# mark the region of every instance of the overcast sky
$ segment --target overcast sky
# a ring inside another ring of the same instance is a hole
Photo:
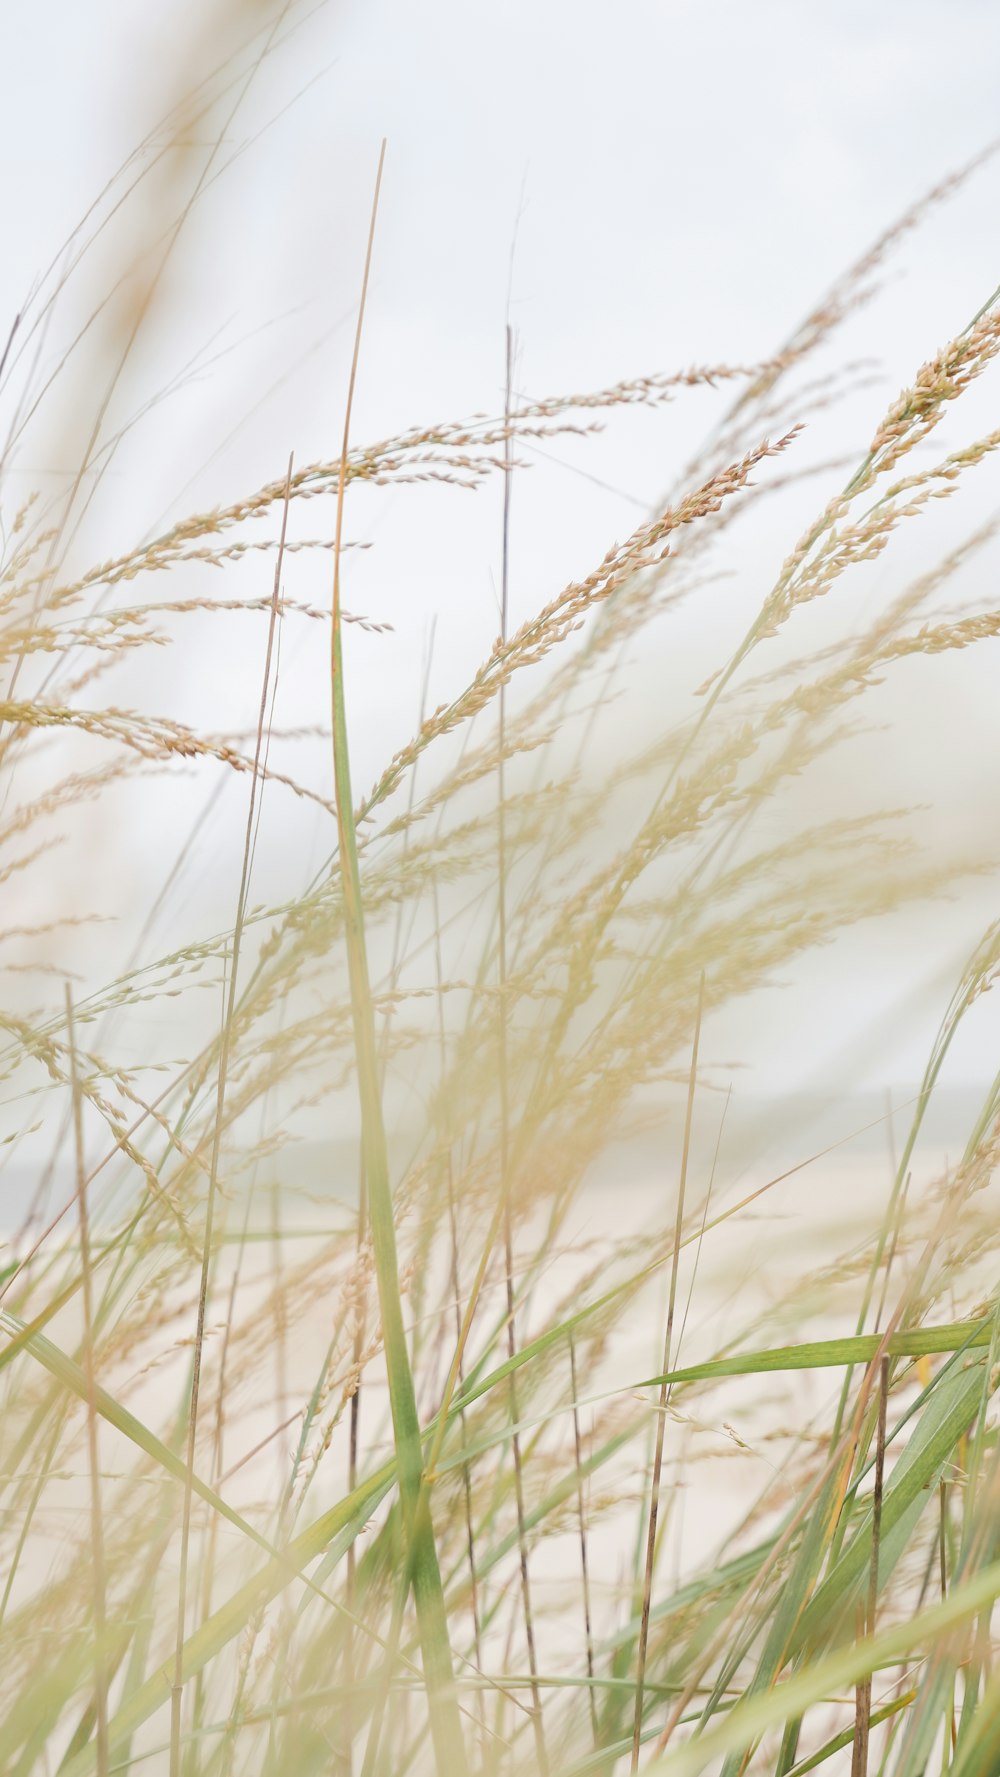
[[[1000,126],[1000,9],[981,0],[812,5],[786,0],[622,0],[614,8],[585,1],[331,0],[287,9],[276,47],[234,108],[217,166],[232,163],[206,194],[165,280],[164,302],[119,396],[122,419],[199,352],[213,360],[145,421],[115,465],[84,541],[94,553],[132,543],[169,515],[228,498],[281,473],[291,449],[299,462],[336,455],[367,219],[380,138],[389,142],[354,432],[357,441],[502,404],[503,325],[509,293],[518,339],[518,388],[533,395],[585,389],[689,363],[752,360],[771,353],[834,278],[903,208],[987,144]],[[170,102],[210,66],[218,41],[235,42],[279,16],[261,6],[233,6],[217,32],[206,6],[126,0],[38,0],[7,24],[0,78],[5,224],[0,270],[0,332],[92,200]],[[353,535],[375,545],[352,565],[348,602],[394,624],[353,714],[358,780],[363,784],[414,726],[421,656],[432,615],[439,616],[431,702],[461,683],[495,634],[496,523],[490,505],[414,506],[393,498],[352,514]],[[513,559],[515,620],[604,552],[662,492],[702,411],[680,405],[658,424],[615,425],[589,456],[574,449],[517,496]],[[990,167],[910,245],[892,270],[902,293],[857,345],[880,356],[895,387],[1000,283],[996,222],[1000,175]],[[209,684],[223,719],[252,722],[257,684],[205,657],[179,679],[163,667],[172,713],[191,714]],[[66,472],[55,423],[28,441],[4,501],[35,480],[48,489]],[[67,301],[66,337],[123,245],[111,230],[107,255]]]

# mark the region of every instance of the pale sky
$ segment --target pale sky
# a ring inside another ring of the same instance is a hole
[[[283,472],[289,451],[301,462],[337,454],[358,284],[379,141],[389,143],[354,428],[356,441],[502,404],[503,329],[508,292],[518,337],[518,388],[533,395],[597,388],[622,378],[712,361],[751,361],[771,353],[836,276],[909,203],[987,144],[1000,125],[1000,9],[981,0],[808,5],[786,0],[623,0],[613,8],[586,0],[427,0],[290,6],[282,30],[296,27],[251,83],[225,134],[227,171],[207,193],[165,278],[166,301],[112,411],[121,421],[201,351],[214,361],[138,426],[111,471],[81,544],[97,556],[133,543],[169,516],[227,499]],[[0,71],[0,131],[6,195],[0,333],[105,182],[172,98],[210,63],[209,9],[187,3],[39,0],[8,18]],[[352,709],[357,782],[364,785],[415,725],[420,663],[432,617],[438,616],[431,703],[465,680],[495,635],[496,501],[493,493],[412,501],[397,495],[351,512],[349,534],[374,545],[351,563],[347,602],[394,625],[392,637],[352,641],[366,691]],[[515,493],[512,591],[515,622],[601,555],[656,499],[713,413],[700,391],[656,419],[615,420],[605,438],[560,452],[572,465],[541,464]],[[892,262],[889,307],[858,324],[857,350],[880,356],[889,394],[1000,284],[996,221],[1000,168],[989,167]],[[221,726],[253,724],[258,679],[248,651],[246,675],[208,650],[195,661],[160,663],[163,707],[192,718],[210,694]],[[29,439],[2,502],[62,474],[56,408],[50,426]],[[126,237],[113,237],[46,344],[70,335]],[[286,663],[300,707],[320,713],[322,672],[311,677],[308,647]],[[718,608],[736,640],[767,580],[726,593]],[[275,18],[275,11],[245,4],[230,42]],[[943,963],[964,949],[961,919],[939,929]],[[887,1069],[918,1067],[930,1026]],[[833,1032],[848,1029],[823,963]],[[134,857],[123,865],[137,895],[145,879]],[[94,860],[93,893],[108,893],[102,862]]]

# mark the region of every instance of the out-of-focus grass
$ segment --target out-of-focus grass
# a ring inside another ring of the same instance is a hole
[[[38,1165],[31,1214],[10,1232],[3,1270],[3,1645],[0,1768],[11,1773],[512,1771],[833,1772],[994,1771],[998,1709],[993,1637],[998,1479],[993,1398],[999,1330],[991,1185],[1000,1131],[1000,1074],[959,1156],[937,1177],[915,1176],[945,1059],[997,975],[1000,926],[977,943],[943,1018],[884,1201],[848,1206],[836,1246],[800,1211],[789,1267],[734,1295],[732,1271],[781,1179],[739,1193],[717,1180],[728,1100],[706,1055],[714,1019],[846,927],[957,887],[992,854],[928,855],[895,810],[811,814],[808,787],[914,660],[977,653],[1000,629],[997,611],[947,602],[966,563],[991,560],[993,523],[944,539],[937,560],[874,591],[861,624],[810,630],[818,600],[847,598],[858,577],[996,451],[1000,430],[937,450],[937,426],[989,372],[1000,345],[1000,305],[992,297],[871,421],[837,487],[801,453],[800,423],[835,400],[837,376],[808,377],[919,210],[887,234],[781,348],[754,366],[682,371],[413,431],[299,467],[88,568],[73,550],[84,475],[61,500],[4,514],[3,879],[55,873],[60,819],[139,776],[152,798],[177,763],[240,775],[248,807],[242,883],[231,926],[151,959],[147,941],[106,987],[67,998],[40,973],[36,1008],[3,1016],[4,1138]],[[340,591],[355,483],[510,490],[528,442],[569,436],[607,410],[662,403],[708,384],[725,413],[661,508],[490,650],[357,801],[350,785],[348,721],[366,686],[345,672]],[[816,479],[816,511],[709,682],[628,724],[621,709],[670,638],[672,616],[738,552],[746,518],[769,500],[776,535],[792,475]],[[256,737],[214,735],[98,689],[205,611],[228,623],[252,609],[269,623]],[[329,629],[334,772],[319,783],[281,769],[273,700],[283,631],[298,622]],[[261,798],[308,797],[326,822],[328,860],[280,905],[253,897]],[[35,387],[30,307],[13,330],[4,373],[13,444]],[[206,594],[190,577],[210,563],[237,577],[274,548],[274,592]],[[297,553],[315,545],[331,553],[331,611],[296,596]],[[142,1035],[181,1001],[183,1057],[149,1067]],[[822,1393],[793,1392],[808,1369],[835,1379]],[[321,1130],[322,1178],[300,1176]],[[175,891],[183,857],[166,869],[158,905]],[[84,467],[102,443],[100,403]],[[297,529],[312,500],[314,544]]]

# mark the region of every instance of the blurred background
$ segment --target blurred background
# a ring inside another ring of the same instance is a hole
[[[561,1338],[580,1323],[586,1436],[613,1418],[647,1446],[675,1212],[687,1229],[680,1281],[685,1359],[876,1323],[891,1299],[939,1324],[993,1289],[995,1101],[978,1150],[957,1167],[1000,1055],[996,945],[976,975],[913,1156],[905,1145],[923,1070],[965,963],[998,913],[998,366],[991,365],[897,470],[922,497],[941,458],[987,441],[899,525],[883,554],[856,562],[752,649],[702,734],[705,684],[739,649],[798,542],[861,463],[897,393],[996,296],[1000,10],[969,0],[927,4],[534,3],[136,5],[39,0],[8,33],[0,70],[0,144],[8,209],[0,271],[0,600],[7,668],[0,877],[0,1236],[18,1252],[2,1275],[22,1319],[66,1298],[51,1332],[77,1342],[73,1216],[32,1245],[53,1206],[72,1202],[75,1077],[63,993],[71,981],[87,1092],[82,1141],[106,1287],[101,1373],[162,1426],[183,1425],[196,1305],[209,1317],[200,1459],[283,1539],[290,1472],[330,1503],[390,1447],[373,1267],[360,1215],[359,1122],[332,804],[329,631],[336,478],[376,164],[387,144],[352,429],[343,565],[346,695],[356,803],[437,707],[461,696],[502,625],[505,446],[446,426],[574,396],[517,428],[509,486],[509,630],[606,563],[610,549],[767,436],[788,446],[756,463],[750,486],[686,527],[661,578],[631,574],[564,652],[595,664],[559,680],[557,654],[517,672],[504,709],[513,758],[498,786],[495,703],[427,749],[361,835],[405,1319],[425,1416],[440,1402],[461,1293],[484,1283],[469,1353],[502,1362],[517,1339],[559,1331],[554,1367],[524,1374],[521,1408],[554,1416],[531,1487],[572,1471]],[[808,1495],[830,1375],[799,1374],[738,1419],[684,1422],[713,1468],[671,1525],[678,1585],[764,1476],[780,1495],[794,1445]],[[224,749],[255,750],[282,489],[290,458],[316,485],[291,504],[266,787],[261,792],[224,1132],[220,1016],[244,853],[250,780]],[[636,1445],[600,1478],[601,1634],[616,1634],[646,1468]],[[19,1582],[62,1634],[68,1518],[26,1534]],[[570,1523],[544,1511],[535,1548],[551,1671],[559,1671]],[[880,633],[906,657],[869,665],[863,699],[821,701],[839,663]],[[686,1213],[678,1164],[696,1003],[707,976]],[[586,403],[588,393],[707,366],[663,400]],[[159,1661],[184,1590],[153,1550]],[[923,645],[923,627],[982,616],[976,647]],[[819,343],[769,380],[761,373],[810,316]],[[200,1544],[207,1616],[214,1588],[215,1523]],[[515,1545],[492,1504],[486,1522],[501,1566]],[[9,1374],[13,1407],[30,1418],[25,1366]],[[392,1544],[370,1610],[387,1621]],[[39,1636],[38,1696],[61,1665]],[[437,1514],[453,1542],[461,1530],[455,1492]],[[123,1534],[115,1545],[123,1598],[134,1557]],[[224,1719],[229,1650],[212,1676]]]
[[[720,3],[596,5],[341,4],[136,7],[99,0],[85,9],[44,0],[18,21],[0,71],[7,221],[0,275],[0,331],[61,286],[38,329],[15,339],[8,372],[20,403],[1,488],[5,521],[33,488],[56,508],[99,426],[73,510],[67,557],[82,569],[282,475],[290,452],[299,464],[336,457],[379,139],[389,143],[353,430],[356,445],[441,419],[502,411],[506,316],[516,330],[515,393],[523,401],[692,365],[756,362],[773,354],[843,270],[924,192],[988,147],[995,127],[1000,14],[975,0],[955,0],[947,57],[936,4],[811,9],[765,0],[751,9]],[[677,707],[743,634],[799,529],[838,485],[894,393],[986,300],[999,276],[989,216],[1000,192],[1000,164],[987,160],[881,267],[879,292],[837,334],[837,364],[856,367],[851,395],[807,420],[797,461],[834,465],[751,521],[712,583],[674,612],[660,653],[637,660],[628,702],[608,718],[622,745]],[[345,604],[392,630],[348,635],[349,708],[356,786],[365,787],[416,727],[423,693],[430,708],[465,684],[498,630],[500,487],[474,495],[448,488],[359,488],[348,501]],[[712,1028],[716,1059],[746,1063],[755,1092],[909,1093],[958,969],[995,907],[990,874],[966,880],[954,896],[857,927],[804,960],[792,983],[751,996]],[[72,956],[82,986],[115,976],[141,931],[145,955],[232,919],[245,808],[239,780],[209,771],[121,789],[85,811],[86,844],[72,848],[76,903],[101,918]],[[728,396],[695,387],[664,408],[607,413],[595,435],[521,447],[511,510],[511,621],[514,626],[632,529],[674,485]],[[933,711],[923,697],[925,661],[893,677],[864,736],[810,778],[805,799],[918,808],[923,846],[987,863],[994,839],[998,728],[991,643],[974,662],[934,661]],[[124,669],[129,698],[215,732],[254,729],[265,619],[225,622],[192,619],[195,647],[153,650]],[[794,643],[840,628],[994,511],[996,472],[988,462],[945,515],[921,519],[830,613],[809,613]],[[275,725],[310,732],[275,744],[285,767],[329,792],[327,658],[322,629],[305,622],[284,640]],[[330,850],[327,815],[278,792],[267,797],[254,886],[260,898],[296,894]],[[944,451],[989,425],[993,394],[977,392],[934,441]],[[294,596],[328,603],[329,557],[294,557]],[[979,1022],[952,1062],[956,1088],[990,1076]],[[238,567],[243,594],[269,595],[271,564],[252,558]],[[159,280],[127,360],[118,359],[154,264]],[[150,930],[149,904],[211,801]],[[15,1003],[35,1003],[38,981],[7,973]],[[302,533],[329,542],[332,513],[324,502]],[[982,562],[956,581],[955,599],[979,597]],[[88,213],[101,232],[78,263],[79,226]],[[34,955],[58,972],[67,962],[56,937]],[[796,816],[787,798],[771,827]]]

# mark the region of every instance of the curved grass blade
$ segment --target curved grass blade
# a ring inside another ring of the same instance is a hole
[[[734,1355],[683,1368],[643,1380],[637,1387],[650,1387],[673,1383],[713,1380],[725,1377],[838,1367],[871,1361],[881,1350],[891,1357],[917,1357],[956,1352],[964,1347],[975,1349],[989,1345],[992,1332],[992,1317],[978,1320],[903,1329],[887,1338],[879,1334],[850,1336]]]

